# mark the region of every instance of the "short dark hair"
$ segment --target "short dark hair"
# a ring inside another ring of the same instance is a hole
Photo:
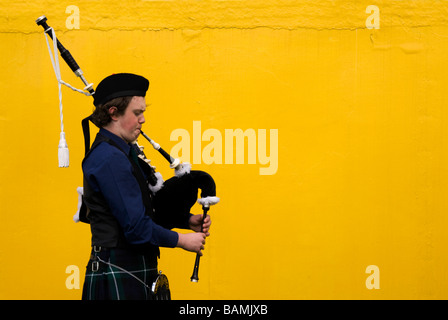
[[[105,126],[112,121],[111,115],[109,113],[109,109],[114,106],[118,109],[114,115],[123,115],[126,109],[134,96],[123,96],[125,97],[120,97],[112,99],[105,103],[97,106],[94,111],[92,115],[92,121],[96,126],[101,127]]]

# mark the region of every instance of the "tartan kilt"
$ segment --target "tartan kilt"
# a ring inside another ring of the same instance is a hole
[[[143,254],[120,248],[101,248],[99,252],[92,247],[92,253],[86,269],[85,281],[83,287],[82,300],[149,300],[152,298],[150,289],[152,284],[158,276],[157,267],[157,254]],[[98,261],[98,257],[102,260],[112,264],[111,265]],[[135,276],[134,277],[120,269],[124,269]],[[136,277],[145,283],[146,286],[135,278]]]

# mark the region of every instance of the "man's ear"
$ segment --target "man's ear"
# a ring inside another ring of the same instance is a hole
[[[108,109],[109,116],[110,114],[111,119],[116,121],[118,117],[116,115],[117,111],[117,107],[113,106]]]

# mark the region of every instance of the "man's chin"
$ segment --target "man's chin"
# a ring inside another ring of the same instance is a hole
[[[140,135],[141,131],[140,133],[140,130],[137,131],[139,132],[135,134],[135,137],[133,141],[137,140]]]

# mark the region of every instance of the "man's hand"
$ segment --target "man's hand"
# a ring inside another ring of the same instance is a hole
[[[188,233],[186,234],[178,233],[179,238],[178,239],[177,247],[180,247],[188,251],[196,252],[202,255],[201,249],[202,250],[204,249],[205,239],[206,237],[204,233],[199,232],[197,233]]]
[[[203,214],[198,214],[190,217],[189,222],[190,229],[196,232],[201,232],[201,227]],[[206,237],[210,235],[209,231],[211,224],[211,219],[209,215],[207,215],[202,226],[203,226],[202,232],[205,233]]]

